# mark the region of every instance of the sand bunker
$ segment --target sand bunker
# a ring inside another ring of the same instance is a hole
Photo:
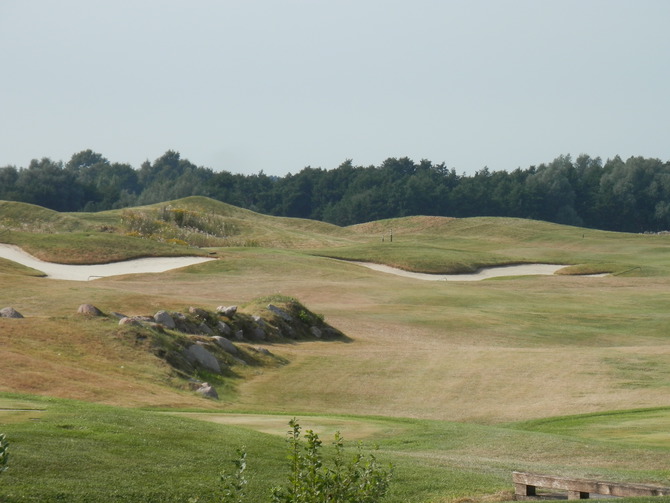
[[[48,278],[55,279],[78,281],[86,281],[111,276],[144,273],[157,273],[201,263],[215,259],[203,257],[155,257],[138,259],[104,264],[82,265],[75,265],[61,264],[43,261],[27,253],[17,246],[5,244],[0,244],[0,258],[4,258],[45,273]]]
[[[433,274],[412,272],[384,265],[365,262],[352,262],[354,263],[377,271],[399,275],[405,277],[424,280],[435,281],[477,281],[497,277],[513,276],[536,275],[552,275],[557,271],[567,266],[564,265],[544,264],[527,264],[485,268],[475,273],[469,274]]]

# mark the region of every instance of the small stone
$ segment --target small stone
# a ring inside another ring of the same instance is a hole
[[[215,388],[207,383],[203,383],[196,391],[196,393],[200,394],[206,398],[219,399],[218,393]]]
[[[0,309],[0,317],[7,318],[13,318],[17,319],[24,318],[22,314],[17,311],[12,307],[6,307],[2,309]]]
[[[77,313],[80,314],[88,316],[101,316],[104,314],[98,308],[93,305],[89,304],[83,304],[78,307]]]
[[[238,307],[235,305],[231,306],[218,306],[216,309],[217,313],[221,315],[226,317],[231,318],[236,314]]]

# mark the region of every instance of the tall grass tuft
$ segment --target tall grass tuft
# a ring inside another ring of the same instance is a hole
[[[226,246],[228,238],[239,233],[236,225],[223,217],[218,215],[173,207],[168,205],[154,210],[127,210],[122,213],[121,222],[128,234],[164,242],[202,247],[215,246]]]

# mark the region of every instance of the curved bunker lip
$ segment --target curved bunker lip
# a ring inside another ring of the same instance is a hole
[[[475,273],[453,274],[435,274],[412,272],[384,265],[366,262],[352,261],[352,263],[366,267],[378,271],[415,279],[434,281],[478,281],[495,277],[516,276],[539,275],[553,275],[557,271],[567,266],[566,265],[546,264],[525,264],[504,266],[485,268]]]
[[[77,265],[61,264],[43,261],[27,253],[17,246],[5,244],[0,244],[0,258],[4,258],[45,273],[47,278],[54,279],[78,281],[85,281],[112,276],[131,274],[152,273],[157,273],[201,263],[216,259],[205,257],[151,257],[103,264]]]

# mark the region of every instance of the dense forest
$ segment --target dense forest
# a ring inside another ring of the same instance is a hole
[[[348,160],[332,170],[307,167],[295,174],[278,177],[263,174],[243,175],[196,166],[172,150],[152,162],[145,161],[138,170],[127,164],[111,162],[100,154],[87,150],[74,154],[67,163],[46,158],[33,160],[27,168],[10,166],[0,168],[0,199],[27,202],[60,211],[98,211],[160,202],[193,195],[203,195],[234,205],[271,215],[307,218],[345,225],[387,218],[414,215],[430,215],[460,217],[479,216],[512,216],[608,230],[635,232],[654,232],[670,230],[670,163],[652,158],[632,157],[624,161],[618,156],[603,163],[600,158],[581,155],[574,160],[567,154],[548,163],[523,169],[492,172],[485,168],[472,175],[458,174],[444,165],[422,159],[418,164],[407,158],[389,158],[378,166],[355,166]]]

